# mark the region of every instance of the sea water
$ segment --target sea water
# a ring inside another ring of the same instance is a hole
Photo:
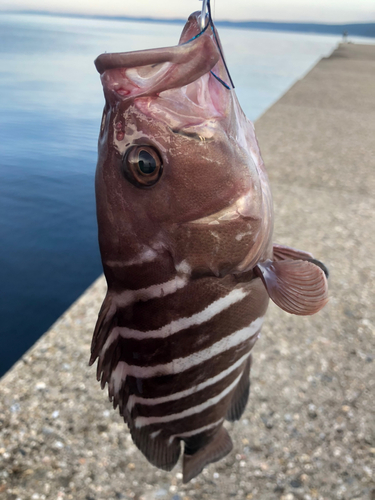
[[[94,58],[102,52],[127,51],[174,45],[178,40],[183,25],[89,19],[40,15],[2,13],[0,17],[0,319],[0,375],[7,370],[101,273],[95,214],[94,179],[98,130],[104,101],[99,76],[93,65]],[[247,116],[254,121],[258,117],[323,56],[329,55],[338,42],[338,37],[229,29],[222,28],[220,33],[231,74],[240,101]]]

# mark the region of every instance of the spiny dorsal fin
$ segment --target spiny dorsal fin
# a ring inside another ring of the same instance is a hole
[[[89,365],[90,366],[94,363],[100,352],[107,338],[109,331],[112,327],[112,323],[116,310],[113,306],[112,301],[112,295],[108,292],[107,293],[99,313],[92,340],[91,347],[91,355]]]

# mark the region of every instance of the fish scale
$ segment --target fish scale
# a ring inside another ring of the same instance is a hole
[[[273,213],[271,191],[252,123],[243,114],[234,91],[224,82],[229,78],[218,34],[211,21],[201,32],[199,12],[189,16],[178,46],[144,51],[100,55],[95,62],[101,77],[106,102],[99,139],[99,151],[96,175],[96,193],[100,251],[108,289],[93,336],[90,365],[98,358],[97,375],[103,388],[107,384],[109,397],[128,425],[133,441],[152,464],[162,469],[171,470],[178,460],[183,446],[183,481],[188,482],[208,464],[222,458],[232,450],[232,442],[222,422],[239,420],[249,397],[251,351],[258,338],[270,298],[283,309],[293,314],[314,314],[328,301],[326,268],[309,253],[272,243]]]

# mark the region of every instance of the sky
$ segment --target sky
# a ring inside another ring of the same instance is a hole
[[[295,21],[337,23],[362,22],[375,22],[375,0],[211,0],[216,20],[252,20]],[[137,17],[173,18],[180,18],[185,19],[192,12],[201,8],[201,2],[196,0],[59,0],[0,0],[0,10],[30,10],[69,13],[128,16]]]

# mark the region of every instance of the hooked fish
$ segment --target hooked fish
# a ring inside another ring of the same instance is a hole
[[[259,336],[270,297],[284,311],[303,315],[317,313],[327,302],[327,269],[309,253],[272,243],[273,213],[270,186],[253,127],[240,108],[226,67],[218,34],[209,14],[205,28],[200,28],[201,12],[196,12],[189,17],[177,46],[135,52],[102,54],[95,61],[104,88],[105,106],[100,130],[96,185],[97,214],[101,255],[108,288],[93,335],[90,365],[98,358],[97,375],[103,389],[108,384],[109,397],[128,425],[134,442],[152,464],[164,470],[171,470],[178,460],[183,442],[183,481],[188,482],[208,464],[222,458],[232,450],[232,441],[222,422],[239,420],[249,397],[251,350]]]

